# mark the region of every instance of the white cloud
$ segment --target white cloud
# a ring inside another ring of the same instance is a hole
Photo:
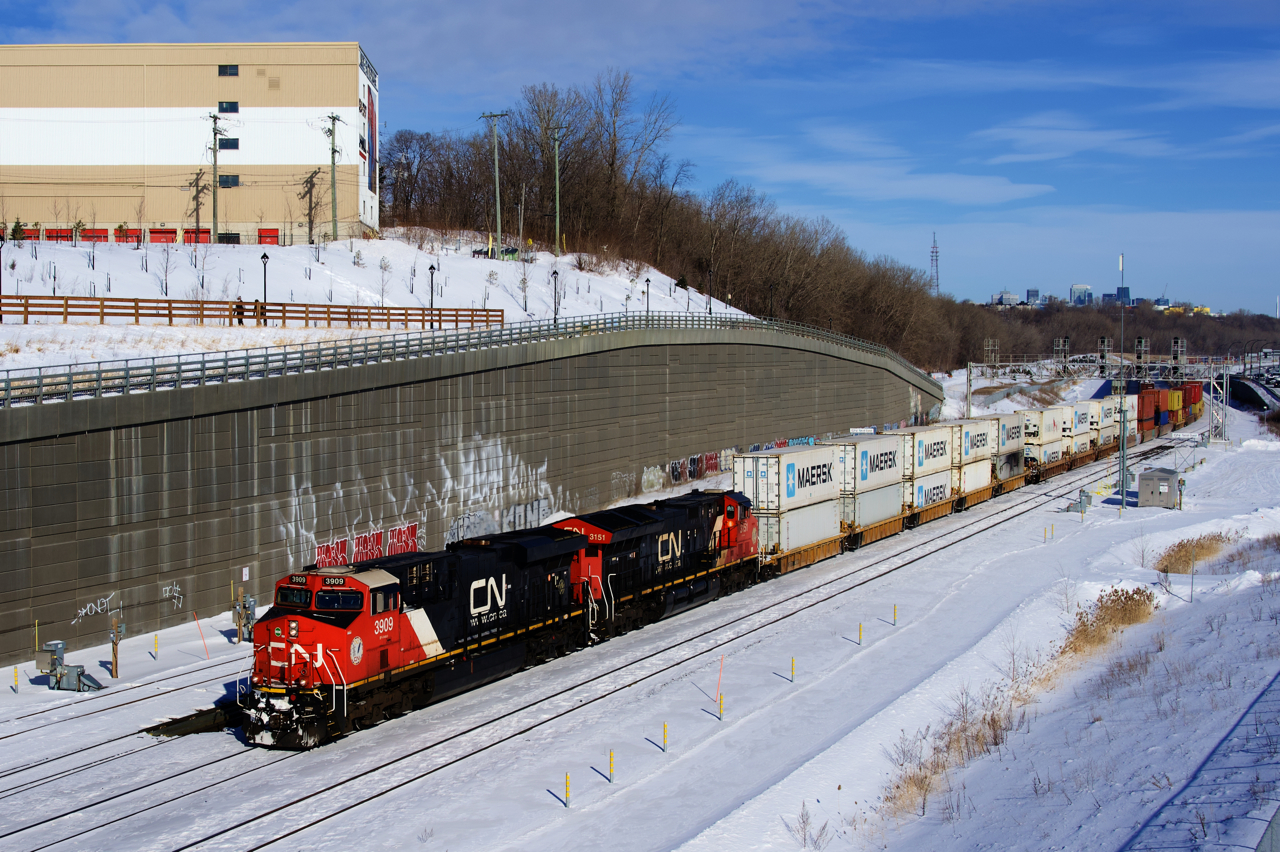
[[[1098,129],[1078,117],[1065,112],[1054,111],[1037,114],[973,133],[972,138],[982,141],[1009,143],[1015,153],[1004,154],[985,160],[990,165],[1063,159],[1085,152],[1093,151],[1137,157],[1165,157],[1177,153],[1177,149],[1148,132],[1117,129]]]
[[[859,128],[824,124],[803,128],[795,135],[758,136],[741,129],[682,127],[680,148],[715,159],[721,169],[759,183],[769,192],[785,188],[871,201],[934,201],[963,206],[984,206],[1035,197],[1055,190],[1046,184],[1016,183],[1005,177],[929,170],[924,164],[897,145]]]

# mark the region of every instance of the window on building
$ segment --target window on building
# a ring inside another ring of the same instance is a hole
[[[240,186],[240,182],[239,175],[231,174],[222,174],[218,177],[219,188],[234,188]]]
[[[218,65],[218,75],[221,77],[238,77],[238,65]]]
[[[241,238],[239,233],[234,233],[220,232],[218,235],[218,243],[223,244],[241,244]]]
[[[219,150],[239,150],[239,138],[220,137],[218,141],[218,146]]]
[[[238,113],[239,111],[238,102],[219,102],[218,109],[218,113]]]

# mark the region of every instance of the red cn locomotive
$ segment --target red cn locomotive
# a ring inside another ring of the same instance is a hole
[[[456,542],[444,552],[399,554],[335,567],[315,567],[291,574],[278,582],[273,608],[254,626],[254,664],[245,733],[251,742],[275,747],[308,748],[362,726],[485,683],[525,667],[679,612],[764,578],[757,557],[757,525],[748,500],[737,492],[695,492],[681,497],[584,515],[549,526]]]

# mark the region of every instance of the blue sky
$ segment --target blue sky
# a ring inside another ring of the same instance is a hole
[[[481,112],[510,105],[528,83],[583,84],[608,66],[632,71],[642,93],[670,93],[683,120],[670,151],[695,162],[699,190],[732,176],[767,193],[784,212],[829,218],[845,229],[853,246],[928,269],[932,233],[938,233],[942,289],[959,297],[983,300],[1003,288],[1064,295],[1073,282],[1112,292],[1118,282],[1117,255],[1126,254],[1126,282],[1136,294],[1273,313],[1280,290],[1280,168],[1280,2],[1004,2],[1000,0],[811,2],[637,0],[626,5],[568,0],[540,2],[372,2],[182,3],[74,0],[54,7],[0,2],[13,42],[360,40],[381,74],[382,113],[391,129],[473,128]]]

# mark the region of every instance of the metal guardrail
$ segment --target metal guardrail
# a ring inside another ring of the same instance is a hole
[[[941,397],[942,385],[886,347],[794,322],[758,319],[744,316],[673,313],[625,313],[573,317],[552,321],[537,321],[462,331],[408,332],[336,342],[325,342],[70,365],[0,370],[0,408],[23,406],[252,380],[508,346],[618,332],[653,330],[733,330],[766,331],[826,342],[886,358],[914,374]]]

